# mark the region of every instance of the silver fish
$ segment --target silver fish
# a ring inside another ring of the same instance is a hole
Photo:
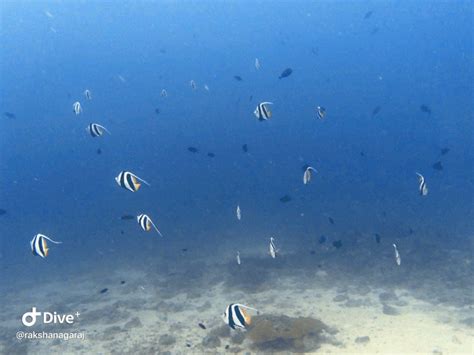
[[[270,239],[269,250],[269,254],[270,254],[272,258],[276,258],[277,252],[278,254],[278,248],[277,250],[276,246],[274,242],[275,240],[272,236]]]
[[[303,181],[305,185],[309,183],[312,177],[313,172],[317,172],[318,171],[314,168],[310,166],[308,166],[305,171],[303,177]]]
[[[236,215],[238,220],[241,220],[242,217],[241,212],[240,206],[238,205],[236,209]]]
[[[425,179],[422,175],[417,172],[416,173],[418,177],[419,185],[419,192],[421,196],[426,196],[428,193],[428,189],[426,184]]]
[[[77,101],[73,103],[73,112],[77,115],[79,115],[82,111],[82,107],[80,103],[80,102]]]
[[[90,90],[88,89],[87,88],[84,92],[84,96],[85,96],[87,100],[91,100],[92,99],[92,95]]]
[[[258,71],[261,67],[261,66],[258,58],[255,58],[255,67]]]
[[[395,256],[395,260],[397,265],[400,266],[401,264],[401,258],[398,250],[396,244],[393,244]]]
[[[237,251],[236,260],[237,260],[237,264],[240,265],[241,265],[241,262],[240,255],[239,251]]]

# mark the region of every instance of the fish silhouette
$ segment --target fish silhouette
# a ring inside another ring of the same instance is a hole
[[[293,71],[291,68],[287,68],[280,74],[279,79],[285,78],[291,75]]]

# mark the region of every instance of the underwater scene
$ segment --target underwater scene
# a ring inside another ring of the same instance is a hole
[[[293,353],[372,354],[474,354],[474,102],[473,1],[325,0],[120,0],[4,1],[0,3],[0,354],[289,354]]]

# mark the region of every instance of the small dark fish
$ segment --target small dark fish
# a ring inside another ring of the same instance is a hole
[[[372,113],[372,117],[373,117],[379,113],[381,109],[381,107],[380,106],[376,106],[373,110]]]
[[[313,47],[311,50],[312,54],[317,55],[319,54],[319,48],[317,48]]]
[[[279,79],[285,78],[291,75],[293,71],[291,68],[287,68],[280,74]]]
[[[441,161],[439,161],[435,163],[432,166],[432,168],[438,171],[442,171],[443,169],[443,167]]]
[[[360,156],[365,157],[365,154],[362,150],[360,153]]]
[[[250,101],[252,101],[253,97],[253,95],[250,95],[249,100]]]
[[[319,244],[323,244],[327,241],[327,237],[323,235],[321,235],[318,241],[319,241]]]
[[[4,116],[11,119],[15,119],[16,117],[17,116],[13,113],[9,112],[4,112],[4,114],[3,112]]]
[[[431,110],[427,105],[423,104],[420,106],[420,110],[425,113],[430,114],[431,114],[432,111]]]
[[[124,231],[122,230],[120,231],[123,236],[124,232]]]
[[[446,155],[450,150],[450,148],[444,147],[446,148],[442,148],[441,151],[441,155]]]
[[[206,328],[206,326],[202,323],[200,323],[198,324],[200,328],[205,330]]]
[[[210,152],[206,155],[209,157],[214,158],[215,156],[215,154],[211,152]]]
[[[335,241],[331,244],[337,249],[338,249],[342,247],[342,241],[340,240],[336,241]]]
[[[160,109],[158,108],[157,107],[154,111],[156,115],[159,115],[160,113]]]
[[[186,252],[189,250],[186,248],[181,249],[182,252]]]
[[[311,255],[315,255],[316,253],[316,251],[315,250],[311,250],[310,253]]]
[[[0,209],[0,215],[4,215],[8,212],[6,210],[2,209]]]
[[[374,27],[370,32],[371,35],[374,35],[379,32],[379,28],[378,27]]]
[[[230,345],[228,343],[225,347],[225,349],[229,349],[230,347]]]
[[[415,231],[411,228],[410,227],[408,233],[409,231],[409,235],[411,235],[415,233]]]
[[[121,220],[132,220],[136,218],[134,215],[122,215],[121,218]]]
[[[105,288],[101,290],[100,293],[103,294],[107,292],[108,290],[108,288]]]
[[[102,152],[101,148],[98,148],[96,152],[99,156],[100,154],[101,156]]]
[[[374,11],[369,11],[364,15],[364,19],[368,19],[372,16],[373,12]]]
[[[189,151],[193,153],[197,153],[199,150],[197,148],[193,147],[189,147],[187,148],[188,150]]]
[[[377,244],[380,244],[381,238],[381,236],[380,235],[376,233],[375,235],[375,239]]]
[[[334,225],[335,223],[333,218],[328,216],[328,219],[331,224]]]
[[[242,146],[242,150],[246,153],[248,152],[248,145],[247,144],[243,144]]]
[[[287,195],[284,195],[284,196],[280,198],[280,200],[282,203],[286,203],[292,200],[291,196]]]
[[[122,285],[126,283],[126,281],[122,280],[121,283]]]
[[[235,74],[234,79],[238,81],[242,81],[243,80],[241,76],[237,75],[236,76]]]
[[[191,344],[187,343],[186,342],[186,347],[191,347]]]

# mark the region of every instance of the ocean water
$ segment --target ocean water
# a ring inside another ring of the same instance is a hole
[[[0,353],[245,353],[249,352],[472,353],[473,336],[474,136],[473,111],[473,5],[471,1],[116,1],[7,1],[0,3],[0,301]],[[240,303],[260,310],[246,330],[231,330],[221,316],[230,303]],[[21,316],[34,307],[43,312],[62,314],[80,313],[72,324],[50,324],[39,318],[33,327],[24,326]],[[118,185],[114,178],[122,171],[131,171],[151,184],[131,193]],[[46,258],[33,255],[29,242],[39,232],[63,244],[50,244]],[[17,339],[18,332],[83,334],[85,339]],[[135,216],[147,213],[164,236],[141,230]],[[260,122],[253,113],[260,102],[272,102],[270,119]],[[111,132],[95,138],[86,129],[91,122],[103,125]],[[302,183],[306,164],[317,169],[308,184]],[[421,196],[417,172],[424,176],[429,194]],[[276,238],[277,258],[269,256],[270,237]],[[76,116],[72,108],[75,101],[81,102],[82,112]],[[288,334],[280,329],[294,327],[304,331]],[[321,120],[316,113],[318,105],[327,111]],[[290,76],[279,78],[286,67],[293,69]],[[393,243],[402,261],[398,266]],[[92,98],[87,100],[83,91],[90,90]]]

